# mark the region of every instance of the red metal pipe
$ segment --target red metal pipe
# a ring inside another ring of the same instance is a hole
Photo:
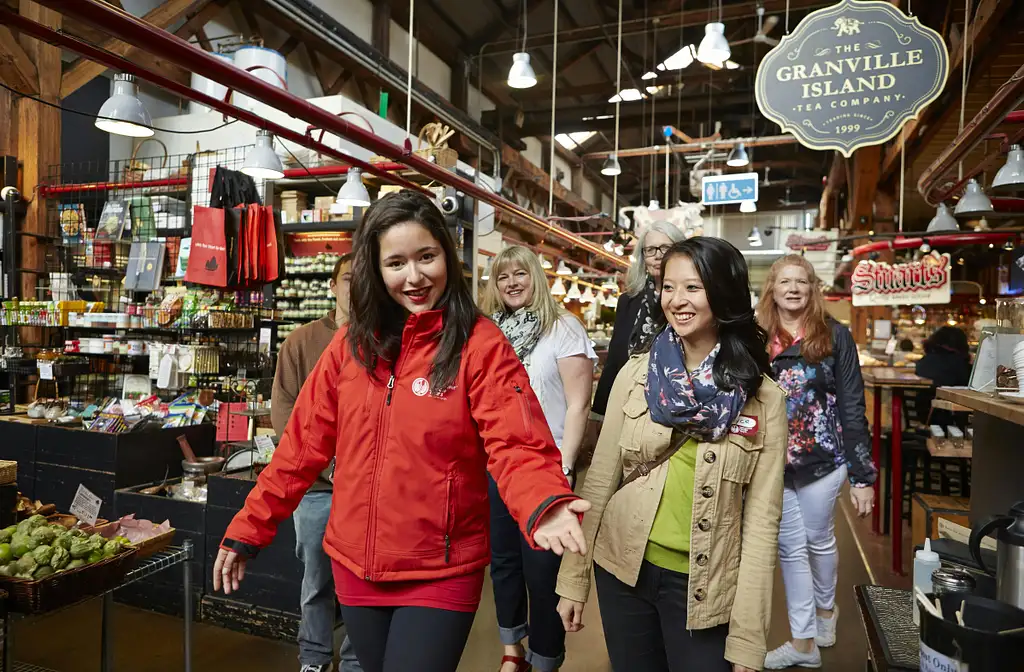
[[[315,166],[304,168],[294,168],[284,169],[285,178],[300,178],[313,176],[318,177],[333,177],[345,175],[349,172],[351,166],[347,165],[329,165],[325,166]],[[402,164],[391,162],[375,162],[372,164],[379,169],[385,171],[394,171],[408,169]]]
[[[977,245],[995,243],[1002,244],[1008,240],[1018,238],[1018,233],[980,232],[978,233],[970,233],[903,238],[892,240],[869,243],[856,247],[851,251],[855,255],[861,255],[876,251],[883,251],[893,249],[910,249],[919,247],[926,242],[932,247],[952,247],[966,245]]]
[[[47,184],[40,184],[38,191],[40,196],[45,197],[67,193],[104,191],[120,189],[157,188],[155,187],[186,186],[190,183],[187,177],[181,177],[142,181],[101,182],[89,183],[77,183],[53,185]]]
[[[426,193],[422,187],[399,176],[392,175],[386,170],[313,140],[305,135],[269,121],[249,111],[229,104],[221,100],[190,88],[139,66],[133,62],[100,49],[69,34],[57,31],[25,18],[0,4],[0,16],[5,24],[16,28],[21,32],[53,45],[60,46],[106,66],[128,73],[173,92],[185,98],[197,101],[211,108],[257,127],[265,129],[280,137],[358,167],[389,182]]]
[[[540,217],[473,182],[451,172],[288,92],[278,88],[192,45],[186,41],[109,4],[95,0],[38,0],[42,5],[101,30],[105,33],[206,77],[313,125],[347,139],[375,153],[406,165],[424,175],[461,191],[545,230],[619,267],[626,267],[629,263],[604,249],[549,223]]]

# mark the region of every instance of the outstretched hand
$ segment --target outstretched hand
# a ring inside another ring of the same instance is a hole
[[[533,538],[536,544],[545,550],[550,550],[561,557],[566,550],[582,555],[586,555],[586,544],[578,516],[589,510],[591,506],[588,501],[578,499],[568,502],[556,504],[546,512],[534,531]]]

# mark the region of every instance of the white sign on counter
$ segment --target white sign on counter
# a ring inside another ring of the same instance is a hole
[[[70,509],[70,513],[80,520],[90,525],[95,525],[98,518],[100,509],[102,504],[102,499],[95,495],[84,486],[80,484]]]

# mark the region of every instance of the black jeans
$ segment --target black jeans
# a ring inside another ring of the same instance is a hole
[[[496,483],[491,478],[489,493],[490,504],[491,574],[500,639],[504,645],[514,645],[529,636],[528,660],[536,672],[550,672],[559,668],[564,661],[565,631],[557,611],[558,597],[555,590],[561,559],[552,552],[535,550],[530,547],[499,495]]]
[[[643,560],[636,587],[630,587],[595,563],[595,576],[606,643],[613,670],[617,672],[731,672],[732,666],[723,658],[729,626],[723,625],[701,630],[687,630],[688,575],[664,569]]]
[[[423,607],[349,607],[342,605],[342,612],[347,631],[360,664],[365,672],[456,672],[473,624],[475,612],[459,612]]]

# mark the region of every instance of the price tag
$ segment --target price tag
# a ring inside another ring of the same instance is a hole
[[[54,380],[53,369],[53,363],[48,361],[37,363],[40,380]]]
[[[259,345],[264,346],[262,345],[268,346],[270,345],[272,332],[270,328],[265,327],[260,329],[259,338]]]
[[[98,518],[102,502],[102,499],[97,496],[80,484],[70,509],[71,514],[90,525],[95,525]]]
[[[257,435],[254,440],[256,448],[261,451],[273,452],[275,448],[272,436],[268,435]]]

